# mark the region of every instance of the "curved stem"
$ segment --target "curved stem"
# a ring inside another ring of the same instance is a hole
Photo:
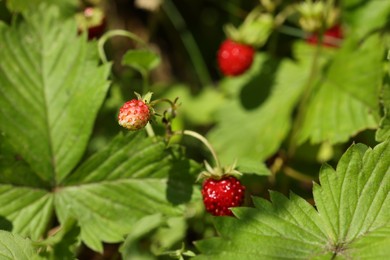
[[[179,134],[191,136],[199,140],[200,141],[208,148],[212,155],[215,161],[216,165],[217,168],[221,168],[220,162],[214,149],[211,145],[207,139],[198,133],[190,130],[182,130],[184,131],[179,131],[172,133],[175,134]]]
[[[157,104],[162,102],[166,102],[170,104],[171,107],[174,107],[175,105],[175,103],[170,100],[166,98],[163,98],[155,100],[149,103],[151,104],[149,105],[153,106]]]
[[[104,51],[104,45],[107,41],[109,39],[112,37],[118,36],[122,36],[127,37],[143,45],[146,45],[146,43],[140,38],[136,35],[128,31],[117,29],[119,30],[113,30],[109,31],[106,33],[99,39],[98,44],[98,51],[100,58],[104,63],[108,62],[107,58]]]

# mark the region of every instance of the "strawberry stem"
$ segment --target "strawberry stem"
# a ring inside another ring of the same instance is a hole
[[[155,133],[150,123],[148,123],[145,127],[145,129],[147,133],[148,136],[151,137],[155,137]]]
[[[118,36],[122,36],[130,38],[130,39],[143,45],[146,46],[146,43],[140,38],[136,35],[128,31],[122,30],[110,30],[101,37],[98,42],[98,51],[100,59],[104,62],[102,63],[106,63],[108,62],[107,58],[105,54],[104,48],[104,44],[112,37]]]
[[[151,102],[150,103],[151,106],[153,106],[159,103],[164,102],[169,103],[172,109],[176,108],[175,107],[175,102],[172,101],[168,99],[164,98],[160,99],[158,99]]]
[[[199,140],[200,141],[208,148],[212,155],[215,161],[216,165],[217,168],[221,168],[220,162],[214,149],[211,145],[207,139],[198,133],[190,130],[181,130],[183,131],[179,131],[172,133],[174,134],[178,134],[191,136]]]

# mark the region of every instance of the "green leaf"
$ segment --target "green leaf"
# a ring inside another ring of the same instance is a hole
[[[312,258],[320,255],[324,253],[324,246],[327,242],[326,235],[322,230],[321,221],[319,216],[313,207],[301,198],[294,194],[290,194],[290,200],[278,193],[271,193],[272,204],[264,199],[254,198],[255,208],[237,208],[233,209],[234,213],[238,219],[230,218],[219,218],[215,219],[216,228],[221,234],[221,238],[213,238],[209,240],[204,240],[196,243],[197,248],[203,253],[195,259],[264,259],[277,259],[292,258],[303,259]]]
[[[110,242],[118,242],[123,240],[123,236],[128,233],[141,218],[158,213],[170,216],[182,215],[184,208],[184,204],[190,201],[193,193],[193,185],[198,169],[187,160],[182,157],[181,153],[167,148],[165,143],[161,141],[155,141],[151,138],[145,138],[143,131],[126,135],[120,135],[105,149],[94,155],[78,168],[75,173],[66,180],[64,187],[59,188],[55,194],[55,202],[57,214],[61,223],[69,216],[77,220],[81,229],[81,239],[91,248],[97,251],[102,251],[101,241]]]
[[[277,192],[270,192],[271,202],[261,198],[253,198],[255,208],[234,208],[233,212],[237,218],[225,217],[215,218],[215,223],[220,236],[196,242],[196,246],[202,252],[194,259],[292,259],[364,259],[368,258],[377,259],[387,259],[389,250],[390,214],[390,200],[389,195],[390,187],[390,141],[377,145],[373,150],[361,144],[351,146],[342,157],[335,170],[326,165],[320,171],[320,185],[314,185],[314,197],[316,209],[303,199],[291,192],[289,199]]]
[[[41,245],[46,247],[46,252],[42,247],[40,253],[43,258],[47,259],[76,259],[75,253],[77,250],[76,246],[78,246],[79,242],[78,236],[80,231],[80,229],[76,224],[75,220],[69,218],[57,231],[57,232],[50,236],[46,239],[42,241],[37,242],[37,245]]]
[[[142,74],[145,75],[150,71],[156,67],[157,67],[160,62],[160,57],[155,53],[148,50],[128,50],[125,54],[122,59],[122,65],[126,65],[131,67],[137,70]]]
[[[160,213],[155,215],[147,216],[139,221],[130,232],[120,249],[123,259],[139,259],[150,258],[155,259],[150,251],[152,251],[154,255],[158,255],[165,254],[167,249],[171,248],[174,245],[183,240],[186,234],[187,227],[186,220],[183,216],[178,217],[164,218]],[[151,242],[150,248],[145,248],[142,244],[144,240]]]
[[[2,61],[0,65],[0,130],[12,145],[14,150],[28,163],[33,171],[45,182],[53,186],[67,176],[79,161],[83,154],[90,136],[95,118],[107,92],[108,86],[107,77],[111,66],[105,65],[99,66],[96,44],[87,42],[85,37],[77,37],[77,26],[74,19],[60,19],[58,8],[41,5],[34,10],[24,15],[24,20],[15,22],[10,26],[0,31],[0,55]]]
[[[26,186],[40,188],[49,188],[49,185],[37,176],[31,169],[28,164],[18,153],[13,150],[12,145],[9,144],[7,139],[0,135],[0,184],[11,184],[17,186]]]
[[[137,245],[140,239],[150,233],[157,228],[166,222],[161,214],[156,214],[154,215],[147,216],[139,220],[126,238],[124,242],[120,248],[121,255],[123,259],[139,258],[142,256],[146,258],[145,253],[140,251]]]
[[[246,158],[241,158],[240,161],[241,162],[240,165],[242,166],[238,167],[239,172],[253,174],[261,176],[267,176],[271,174],[270,170],[266,165],[265,163],[260,163],[252,160],[248,160],[248,162]]]
[[[66,11],[67,13],[71,13],[77,5],[79,3],[75,0],[31,0],[27,1],[23,0],[7,0],[6,4],[8,9],[13,12],[24,12],[34,8],[40,4],[43,3],[50,4],[54,4],[59,6],[61,11],[62,12]]]
[[[164,253],[168,249],[172,248],[173,246],[186,239],[186,232],[188,227],[187,226],[186,218],[182,216],[174,217],[167,219],[165,226],[161,226],[157,231],[152,237],[153,243],[153,253],[159,255]]]
[[[216,127],[212,129],[208,136],[211,142],[216,149],[221,159],[224,164],[231,164],[236,160],[239,168],[248,168],[253,169],[255,165],[261,168],[261,161],[271,155],[279,148],[291,126],[291,115],[305,83],[307,75],[304,71],[308,71],[309,64],[303,63],[294,63],[290,61],[283,61],[280,65],[275,61],[270,60],[264,56],[257,56],[261,61],[258,67],[260,77],[246,83],[238,93],[236,98],[222,106],[217,115],[217,123]],[[277,71],[277,75],[273,75],[274,72]]]
[[[333,144],[347,141],[353,135],[367,128],[375,128],[378,126],[379,110],[379,97],[382,75],[382,66],[383,46],[378,36],[374,35],[366,40],[360,47],[355,40],[351,40],[343,45],[343,49],[340,50],[331,63],[324,79],[318,86],[307,106],[302,127],[299,132],[298,142],[301,143],[309,139],[311,143],[319,143],[327,141]]]
[[[169,87],[170,91],[163,96],[171,100],[178,98],[178,103],[182,105],[179,107],[180,112],[177,116],[183,120],[187,120],[193,124],[201,124],[205,125],[210,124],[214,122],[214,114],[217,109],[223,104],[224,100],[223,94],[218,91],[214,88],[208,87],[203,88],[202,92],[195,96],[191,92],[190,87],[183,85],[173,85]]]
[[[335,172],[330,166],[325,166],[321,169],[320,178],[321,186],[317,185],[314,186],[314,197],[319,214],[323,216],[323,219],[326,225],[327,232],[335,246],[344,243],[349,243],[355,239],[376,229],[390,224],[390,200],[388,196],[390,189],[390,154],[390,142],[379,144],[372,150],[361,144],[352,146],[342,157]]]
[[[29,260],[33,259],[38,256],[30,240],[22,237],[16,234],[0,230],[0,259],[6,259],[13,260],[11,259],[24,260]]]
[[[48,223],[50,222],[53,214],[53,199],[51,195],[48,191],[34,188],[24,187],[20,187],[9,185],[0,185],[0,215],[12,222],[12,232],[25,236],[29,236],[34,239],[39,239],[47,230]]]
[[[376,133],[376,139],[379,143],[380,142],[384,141],[390,138],[390,61],[387,63],[388,73],[385,77],[385,81],[383,85],[382,95],[381,102],[382,100],[383,112],[383,116],[380,122],[379,127]]]
[[[377,229],[358,239],[348,247],[351,252],[352,259],[387,259],[390,254],[390,226],[388,225]]]
[[[369,33],[380,28],[385,26],[388,22],[388,18],[390,11],[390,2],[381,0],[372,0],[368,1],[364,0],[345,0],[340,2],[343,11],[342,13],[343,19],[347,24],[350,28],[350,33],[356,35],[360,40]]]

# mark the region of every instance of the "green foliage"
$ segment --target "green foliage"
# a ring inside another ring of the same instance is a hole
[[[146,138],[143,132],[136,134],[119,135],[107,147],[80,164],[81,159],[85,151],[97,113],[105,97],[109,85],[106,79],[110,68],[109,64],[99,65],[96,44],[87,42],[85,36],[77,37],[77,27],[73,20],[60,18],[58,8],[41,5],[36,13],[26,13],[24,19],[2,29],[0,55],[3,59],[0,65],[1,80],[0,116],[2,136],[2,151],[6,155],[0,158],[0,167],[7,174],[1,177],[0,192],[0,215],[12,223],[12,232],[37,240],[45,236],[54,217],[58,218],[60,224],[65,225],[70,218],[75,220],[80,227],[80,239],[95,251],[103,251],[102,242],[120,242],[138,220],[145,216],[160,213],[171,216],[183,214],[184,204],[190,201],[193,193],[196,165],[185,159],[179,149],[173,148],[166,149],[166,143],[159,139]],[[63,246],[53,242],[47,242],[55,248]],[[19,178],[24,175],[32,177],[24,179]],[[17,178],[16,173],[22,174]]]
[[[381,102],[383,110],[383,116],[380,122],[379,128],[376,133],[376,140],[380,142],[383,141],[387,140],[390,136],[390,59],[387,63],[387,71],[388,69],[387,75],[385,75],[381,98]]]
[[[113,242],[123,241],[123,235],[128,233],[139,219],[159,212],[171,216],[180,215],[184,209],[182,205],[191,200],[193,183],[196,172],[192,172],[193,168],[188,160],[170,150],[166,150],[165,143],[160,141],[156,142],[149,138],[144,137],[142,132],[136,135],[132,134],[124,136],[119,136],[106,148],[93,156],[78,168],[74,174],[64,182],[64,186],[58,189],[54,196],[57,214],[61,222],[65,221],[69,216],[77,220],[81,228],[81,238],[87,245],[96,250],[101,251],[102,249],[100,241]]]
[[[234,99],[222,106],[217,115],[217,119],[218,125],[210,131],[209,138],[218,151],[223,162],[227,164],[231,163],[236,160],[239,167],[252,167],[257,164],[260,168],[260,162],[277,151],[291,127],[291,115],[294,108],[303,89],[307,75],[301,71],[307,71],[309,64],[298,63],[294,63],[290,61],[284,61],[280,64],[266,56],[257,56],[254,66],[257,70],[255,74],[255,78],[249,78],[250,83],[243,84],[242,89],[238,91],[238,98]],[[256,88],[262,95],[255,96],[251,94]],[[276,70],[274,69],[278,68],[277,75],[274,75],[268,72]],[[237,79],[233,79],[230,81],[237,81]]]
[[[125,53],[125,54],[122,59],[122,64],[125,65],[129,66],[139,71],[142,75],[146,75],[146,74],[157,66],[160,62],[160,58],[156,53],[146,50],[130,50]]]
[[[345,1],[341,1],[341,6],[344,12],[342,14],[343,18],[353,31],[352,32],[357,38],[361,39],[368,34],[385,26],[388,21],[388,15],[390,11],[390,1],[374,0],[367,1],[363,0],[347,0]]]
[[[338,143],[347,141],[349,137],[364,129],[377,127],[379,115],[378,98],[380,94],[380,90],[382,78],[382,63],[383,51],[382,42],[376,34],[369,38],[359,45],[356,40],[351,38],[345,41],[342,48],[330,63],[324,76],[320,81],[313,92],[313,96],[307,105],[307,112],[304,118],[304,122],[300,130],[299,137],[299,142],[302,143],[308,139],[313,143],[320,143],[326,141],[333,143]]]
[[[0,230],[0,257],[3,259],[11,259],[26,260],[37,259],[38,256],[35,251],[32,245],[31,240],[23,238],[19,235],[4,231]]]
[[[271,202],[260,198],[253,198],[255,208],[234,208],[234,213],[237,218],[219,218],[215,220],[216,226],[221,237],[197,242],[197,247],[203,253],[194,259],[252,259],[261,257],[269,259],[285,259],[289,258],[310,259],[316,258],[327,259],[338,257],[342,259],[353,259],[369,255],[377,259],[384,259],[389,252],[388,243],[390,219],[388,213],[390,209],[390,201],[388,197],[390,190],[390,163],[387,159],[390,155],[390,141],[377,145],[373,150],[362,144],[354,145],[348,149],[338,164],[336,170],[327,165],[322,168],[320,174],[320,183],[314,186],[315,209],[303,199],[291,192],[289,199],[277,192],[271,192]],[[374,247],[376,251],[370,249]]]
[[[35,245],[40,252],[40,256],[44,259],[75,259],[74,252],[77,247],[80,243],[79,238],[80,229],[74,219],[68,219],[58,230],[52,230],[53,234],[46,239],[42,241],[36,242]],[[45,250],[45,246],[48,246],[48,250]]]
[[[33,9],[41,4],[48,4],[53,5],[53,4],[57,5],[62,13],[67,15],[72,14],[72,11],[76,8],[77,4],[77,0],[31,0],[27,1],[23,0],[7,0],[7,5],[8,9],[12,12],[25,12]]]
[[[94,43],[87,43],[85,39],[77,36],[77,28],[73,19],[60,20],[58,8],[41,5],[37,11],[26,13],[23,21],[17,22],[1,31],[0,40],[1,44],[0,53],[2,60],[0,66],[1,104],[0,113],[1,130],[7,141],[47,186],[54,186],[62,181],[71,171],[79,161],[85,151],[97,113],[106,95],[109,85],[106,79],[111,67],[107,65],[98,66],[96,46]]]
[[[390,108],[389,61],[384,58],[390,47],[387,28],[390,11],[389,1],[336,0],[341,10],[341,24],[344,34],[339,48],[330,48],[320,43],[313,45],[290,36],[306,37],[294,26],[296,6],[286,2],[259,1],[270,8],[251,8],[268,19],[256,24],[256,30],[267,33],[250,69],[241,76],[222,78],[214,71],[215,51],[210,37],[194,38],[200,33],[222,31],[214,23],[228,12],[237,15],[229,24],[236,24],[247,7],[238,1],[218,3],[218,10],[208,7],[198,12],[209,24],[207,30],[189,22],[199,1],[184,10],[189,16],[183,14],[179,4],[166,0],[158,13],[131,12],[153,28],[145,28],[154,43],[153,50],[134,33],[113,28],[98,40],[88,41],[87,34],[79,32],[74,14],[88,5],[97,6],[99,1],[8,0],[0,9],[13,17],[0,22],[0,259],[76,259],[85,246],[98,253],[105,253],[106,245],[114,243],[123,259],[164,259],[169,256],[181,259],[199,254],[196,259],[372,259],[386,259],[390,253],[390,201],[388,195],[390,191]],[[232,208],[236,217],[213,217],[205,213],[196,177],[203,169],[189,157],[201,162],[211,154],[220,159],[223,166],[237,163],[247,194],[245,207]],[[147,97],[158,114],[145,130],[117,134],[121,128],[115,122],[118,109],[135,89],[151,90]],[[124,50],[113,36],[125,37],[142,45],[142,49]],[[187,71],[182,58],[187,55],[195,67]],[[142,74],[142,79],[125,69],[121,65],[133,68]],[[188,140],[180,135],[191,131],[197,139]],[[216,150],[218,156],[200,149],[205,147]],[[113,21],[120,17],[108,11],[106,15]],[[107,62],[105,50],[109,54],[116,67]],[[318,174],[319,162],[327,161]],[[171,39],[183,41],[171,45]],[[158,84],[161,78],[171,82]],[[269,22],[276,21],[270,32]],[[212,148],[204,138],[203,134],[209,138]],[[199,80],[208,83],[199,87]]]

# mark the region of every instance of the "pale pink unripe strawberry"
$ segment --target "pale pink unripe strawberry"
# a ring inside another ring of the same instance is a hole
[[[153,109],[147,105],[144,101],[137,99],[132,99],[124,104],[120,109],[118,117],[119,126],[120,125],[128,129],[133,131],[138,130],[144,128],[149,121],[150,121],[153,114]]]

